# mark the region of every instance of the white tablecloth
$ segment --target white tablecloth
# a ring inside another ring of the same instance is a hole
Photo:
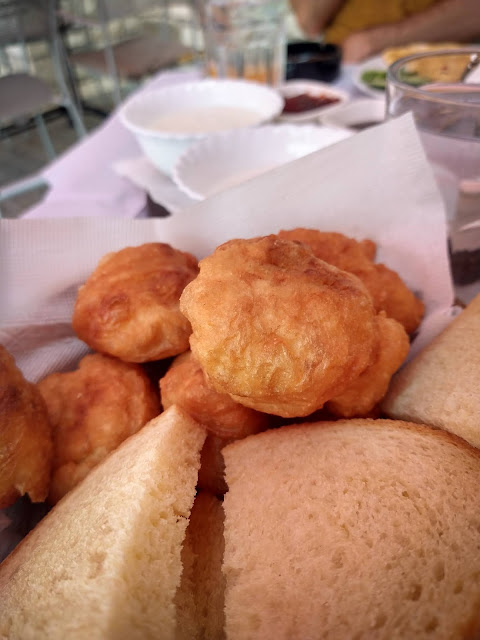
[[[47,167],[42,173],[50,188],[43,200],[25,213],[23,218],[94,216],[135,217],[145,215],[146,209],[146,197],[145,190],[135,185],[127,178],[123,177],[114,169],[114,165],[139,157],[141,152],[132,134],[123,127],[115,110],[103,124]],[[159,176],[157,195],[160,191],[162,203],[168,210],[174,211],[189,205],[192,201],[177,189],[171,180],[165,176]],[[137,91],[145,91],[155,87],[164,86],[199,78],[201,73],[197,70],[191,68],[180,71],[160,73]],[[344,67],[340,77],[333,85],[345,90],[353,97],[359,97],[359,93],[352,83],[352,67]]]

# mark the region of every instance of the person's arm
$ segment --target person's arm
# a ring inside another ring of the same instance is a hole
[[[358,62],[383,50],[388,47],[399,46],[415,42],[433,42],[446,41],[467,42],[471,39],[480,36],[480,0],[442,0],[419,14],[415,14],[397,23],[384,25],[355,33],[348,36],[342,44],[344,63],[351,63]]]
[[[329,23],[330,23],[346,0],[290,0],[290,4],[293,12],[295,13],[298,24],[307,37],[318,37]]]

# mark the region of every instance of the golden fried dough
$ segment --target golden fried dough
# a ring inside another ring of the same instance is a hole
[[[191,349],[206,375],[208,384],[220,393],[228,393],[234,400],[254,409],[286,417],[305,416],[320,408],[325,401],[342,393],[373,360],[376,340],[375,314],[371,298],[364,286],[357,278],[316,258],[308,248],[301,244],[283,240],[273,235],[249,240],[233,240],[222,245],[210,256],[200,262],[200,275],[182,292],[180,308],[192,324]]]
[[[128,362],[145,362],[160,359],[179,354],[188,349],[188,340],[191,330],[189,323],[179,311],[179,299],[185,285],[197,276],[198,270],[197,260],[191,254],[179,251],[166,244],[150,243],[135,247],[128,247],[115,253],[107,254],[100,262],[85,284],[80,288],[74,310],[72,324],[76,334],[94,350],[117,357]]]
[[[37,388],[26,380],[21,372],[17,367],[13,358],[1,344],[0,347],[0,508],[6,508],[15,502],[18,497],[27,494],[33,502],[42,502],[47,496],[50,479],[53,451],[51,429],[45,404]]]
[[[46,403],[53,428],[54,448],[53,474],[48,501],[55,503],[89,473],[91,469],[128,437],[135,433],[149,421],[160,413],[159,399],[147,376],[139,365],[124,362],[99,354],[86,355],[80,362],[78,369],[72,372],[51,374],[37,384]]]
[[[160,381],[161,400],[164,410],[175,404],[179,406],[211,433],[224,438],[242,438],[263,430],[269,426],[269,416],[244,406],[234,401],[228,394],[220,394],[208,386],[201,367],[189,351],[179,356],[174,360],[170,369]]]
[[[377,316],[378,340],[375,359],[372,363],[343,393],[326,403],[325,407],[335,415],[342,417],[368,417],[373,410],[387,392],[391,378],[407,357],[409,349],[409,341],[407,333],[401,324],[382,313]]]
[[[338,232],[324,232],[314,229],[300,228],[296,228],[291,230],[281,230],[277,235],[283,239],[299,242],[309,245],[316,256],[333,265],[348,271],[348,266],[354,266],[367,260],[371,262],[375,259],[376,251],[376,243],[369,239],[358,241],[343,234]]]
[[[409,290],[396,272],[390,269],[383,264],[373,264],[374,269],[357,273],[353,272],[362,280],[372,296],[377,310],[384,310],[389,317],[393,318],[403,325],[408,334],[412,334],[419,326],[424,314],[425,308],[423,302],[419,299]]]
[[[372,261],[376,260],[375,259],[377,250],[377,246],[375,242],[370,239],[366,238],[358,242],[366,258]]]
[[[189,350],[174,359],[170,368],[160,382],[161,399],[164,409],[176,404],[209,430],[201,454],[201,463],[198,479],[198,487],[218,495],[224,494],[227,490],[224,475],[223,447],[233,441],[259,432],[269,427],[271,417],[236,402],[228,395],[219,393],[208,386],[202,369]]]
[[[382,264],[375,264],[373,260],[375,256],[375,244],[370,240],[357,241],[339,233],[323,232],[312,229],[297,228],[289,231],[282,230],[278,234],[280,238],[304,243],[310,247],[315,256],[337,267],[355,275],[362,280],[372,297],[377,311],[385,311],[387,315],[401,323],[409,334],[413,333],[418,327],[423,317],[424,311],[424,305],[408,288],[397,273]]]

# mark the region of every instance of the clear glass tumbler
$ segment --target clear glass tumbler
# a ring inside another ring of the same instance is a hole
[[[202,18],[205,43],[205,62],[207,75],[222,78],[237,78],[257,81],[275,86],[283,81],[285,73],[286,41],[285,21],[287,10],[286,0],[204,0]]]
[[[480,48],[449,50],[412,55],[401,59],[392,64],[387,73],[387,116],[394,117],[412,111],[427,156],[434,168],[438,183],[446,204],[447,214],[450,221],[463,212],[458,212],[459,197],[464,190],[472,193],[472,183],[480,182],[480,84],[471,81],[478,70],[474,69],[480,56]]]
[[[432,165],[445,205],[449,227],[449,239],[453,280],[458,285],[468,284],[480,280],[480,72],[480,48],[466,48],[418,54],[400,59],[391,65],[387,73],[387,117],[395,117],[408,112],[412,113],[428,159]]]

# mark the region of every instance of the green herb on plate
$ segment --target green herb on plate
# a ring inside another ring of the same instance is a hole
[[[381,70],[377,70],[371,69],[372,70],[367,70],[362,73],[361,78],[362,82],[371,88],[381,90],[385,90],[386,86],[386,71]]]

